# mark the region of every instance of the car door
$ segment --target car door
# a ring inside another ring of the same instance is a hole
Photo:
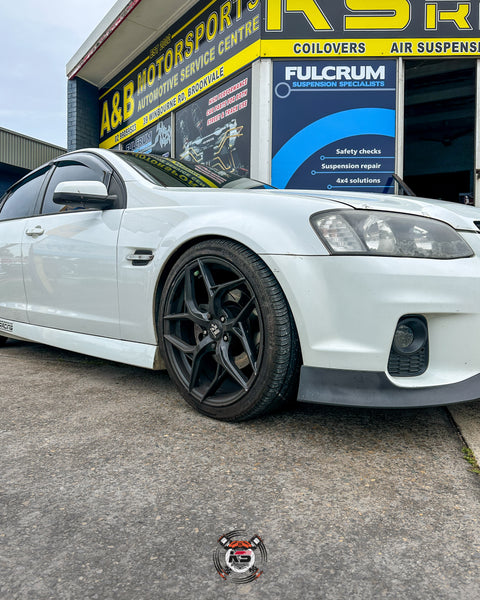
[[[43,185],[50,166],[45,166],[23,178],[20,182],[8,190],[0,201],[0,318],[22,322],[28,322],[26,304],[26,299],[23,276],[22,241],[27,220],[33,213],[38,196]]]
[[[122,190],[117,177],[106,163],[93,155],[77,153],[56,161],[46,189],[38,215],[29,219],[23,236],[22,249],[24,264],[24,278],[29,322],[35,325],[81,333],[115,338],[119,336],[116,250],[119,227],[122,215]],[[90,209],[73,209],[53,203],[53,195],[58,183],[66,181],[100,181],[106,184],[110,192],[114,186],[118,197],[118,204],[112,209],[106,210]]]

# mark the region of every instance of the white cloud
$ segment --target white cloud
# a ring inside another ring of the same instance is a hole
[[[55,144],[66,147],[66,93],[67,83],[65,68],[67,63],[114,4],[116,0],[50,0],[46,3],[35,0],[17,0],[13,2],[3,2],[0,11],[0,21],[2,25],[2,51],[0,58],[0,126]]]

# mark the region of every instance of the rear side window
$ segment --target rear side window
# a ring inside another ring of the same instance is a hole
[[[35,203],[47,173],[51,167],[47,166],[29,175],[7,193],[0,205],[0,220],[18,219],[32,215]]]

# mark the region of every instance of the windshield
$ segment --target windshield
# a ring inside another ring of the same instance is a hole
[[[260,189],[272,189],[272,186],[247,178],[217,170],[202,164],[186,162],[153,154],[145,154],[130,152],[117,152],[121,157],[151,182],[167,187],[190,187],[213,188]]]

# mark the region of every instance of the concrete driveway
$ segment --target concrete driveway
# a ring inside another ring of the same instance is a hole
[[[480,477],[471,472],[462,455],[462,441],[445,408],[391,412],[298,405],[293,411],[237,425],[219,423],[195,414],[179,397],[166,375],[112,363],[33,344],[10,342],[0,350],[0,494],[0,598],[5,599],[103,599],[128,600],[249,598],[276,599],[470,599],[478,597],[480,580]],[[240,528],[263,538],[269,555],[265,573],[255,582],[239,586],[220,580],[211,558],[221,534]]]

